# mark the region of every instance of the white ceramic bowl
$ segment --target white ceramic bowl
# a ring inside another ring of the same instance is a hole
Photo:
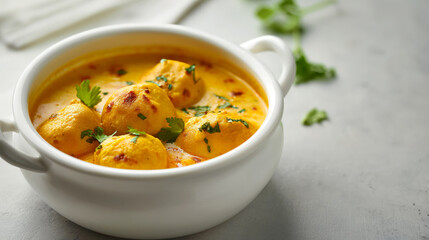
[[[263,36],[244,43],[239,46],[205,33],[188,28],[172,25],[119,25],[90,30],[68,38],[47,49],[31,62],[18,81],[13,98],[14,121],[9,122],[4,120],[0,122],[0,156],[10,163],[21,168],[24,176],[30,185],[47,204],[63,216],[82,226],[98,232],[119,237],[132,238],[163,238],[183,236],[204,230],[221,223],[238,213],[256,197],[271,178],[281,156],[283,144],[283,131],[280,125],[283,109],[283,99],[293,81],[295,73],[295,66],[292,54],[282,40],[272,36]],[[72,60],[88,52],[130,46],[163,45],[196,51],[207,57],[221,56],[236,64],[240,68],[254,76],[259,82],[268,96],[269,106],[267,117],[261,127],[249,140],[230,152],[205,162],[181,168],[158,170],[129,170],[104,167],[78,160],[57,150],[42,139],[31,123],[28,110],[28,96],[55,70]],[[252,54],[263,51],[274,51],[279,57],[283,69],[278,81],[273,76]],[[26,140],[20,144],[33,148],[40,154],[37,158],[24,153],[7,143],[3,135],[6,131],[16,131]]]

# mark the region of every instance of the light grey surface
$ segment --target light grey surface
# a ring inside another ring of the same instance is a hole
[[[294,86],[285,100],[285,110],[283,122],[285,130],[285,153],[273,178],[260,195],[246,209],[230,220],[210,230],[180,239],[327,239],[429,239],[429,31],[429,3],[425,0],[404,1],[400,0],[339,0],[337,6],[309,16],[305,21],[307,30],[303,39],[303,46],[311,60],[322,62],[337,69],[338,78],[333,81]],[[41,201],[25,182],[18,169],[0,160],[0,239],[114,239],[81,228],[56,213]],[[183,20],[182,24],[206,31],[236,43],[242,42],[254,37],[266,34],[253,14],[255,7],[262,1],[242,1],[212,0],[204,3]],[[52,43],[59,40],[58,36],[22,51],[11,51],[0,45],[0,71],[1,75],[0,104],[1,117],[11,116],[11,91],[19,75],[31,59]],[[312,106],[327,110],[330,120],[322,124],[307,128],[300,125],[301,118]],[[273,55],[265,54],[260,57],[278,73],[278,66]],[[311,2],[302,0],[302,5]],[[292,42],[288,36],[285,41]]]

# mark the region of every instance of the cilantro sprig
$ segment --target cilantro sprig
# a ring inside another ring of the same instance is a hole
[[[104,133],[104,129],[102,127],[98,126],[93,130],[89,129],[81,132],[81,139],[85,138],[83,137],[89,137],[85,140],[89,143],[93,143],[95,140],[101,143],[107,139],[115,135],[116,134],[116,130],[113,134],[109,135],[105,135]]]
[[[307,14],[325,7],[332,4],[336,2],[335,0],[324,0],[304,8],[300,8],[297,3],[293,0],[281,0],[270,6],[265,5],[258,8],[256,12],[256,16],[261,20],[266,28],[276,33],[283,34],[288,34],[292,33],[296,31],[302,31],[303,28],[302,23],[302,17]]]
[[[241,119],[237,119],[225,118],[228,120],[226,121],[230,123],[235,122],[240,122],[247,128],[249,128],[249,125],[245,120]]]
[[[76,89],[77,93],[76,95],[82,102],[84,104],[90,108],[94,108],[94,106],[101,102],[101,98],[100,93],[101,93],[100,88],[99,86],[95,86],[91,89],[89,85],[90,80],[84,80],[80,85],[76,85]]]
[[[206,122],[202,124],[199,129],[200,132],[204,131],[211,134],[218,132],[222,132],[220,130],[219,123],[217,123],[213,128],[210,124],[210,122]]]
[[[192,73],[193,77],[194,84],[198,82],[197,81],[195,75],[195,70],[196,66],[197,65],[193,64],[191,65],[187,68],[185,68],[185,69],[188,74],[191,73]]]
[[[336,73],[334,69],[325,67],[323,64],[317,63],[313,63],[307,60],[307,58],[300,44],[303,26],[301,20],[304,15],[323,8],[336,2],[335,0],[323,0],[310,6],[301,9],[294,0],[281,0],[272,6],[262,6],[257,10],[256,14],[268,29],[277,33],[284,34],[293,34],[295,45],[294,53],[296,68],[297,66],[295,83],[296,85],[316,80],[320,80],[331,79],[335,77]]]
[[[214,94],[216,97],[220,99],[225,101],[226,102],[222,104],[217,106],[217,109],[221,109],[230,108],[238,109],[239,108],[231,104],[229,99],[225,97],[220,95]]]
[[[313,63],[307,60],[307,58],[300,44],[301,40],[301,32],[294,32],[293,37],[294,35],[294,40],[295,44],[294,55],[296,66],[296,71],[295,86],[300,84],[318,80],[328,80],[336,77],[336,72],[333,68],[329,68],[319,63]]]
[[[169,127],[165,128],[161,128],[161,130],[157,135],[157,136],[160,140],[168,143],[172,143],[176,141],[177,137],[183,132],[184,128],[184,122],[181,118],[171,117],[166,119],[169,125]]]
[[[324,111],[316,109],[318,108],[313,108],[308,112],[302,121],[302,124],[305,126],[310,126],[316,123],[320,123],[328,119],[327,113]]]
[[[146,135],[146,132],[137,130],[130,126],[128,126],[128,133],[131,135],[136,136],[130,140],[131,142],[136,143],[136,142],[138,138],[138,137]]]
[[[189,114],[188,109],[191,110],[195,111],[194,115],[195,117],[199,117],[204,115],[208,113],[211,109],[211,107],[209,106],[192,106],[187,109],[185,108],[181,110],[187,114]]]

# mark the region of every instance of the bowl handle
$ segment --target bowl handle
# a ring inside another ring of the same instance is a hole
[[[253,53],[257,53],[267,51],[271,51],[277,54],[281,61],[282,66],[282,70],[278,80],[283,93],[283,97],[286,95],[293,83],[295,78],[296,67],[294,58],[292,53],[284,41],[277,37],[273,36],[266,35],[252,39],[239,45],[243,48]]]
[[[0,157],[9,163],[20,168],[29,170],[37,172],[46,172],[47,168],[42,161],[41,157],[32,157],[16,149],[8,143],[3,133],[12,131],[17,133],[18,131],[15,124],[13,121],[9,120],[0,119]]]

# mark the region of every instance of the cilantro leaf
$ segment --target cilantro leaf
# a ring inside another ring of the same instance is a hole
[[[89,80],[84,80],[80,85],[76,85],[76,89],[77,93],[76,95],[82,102],[83,103],[90,108],[92,108],[100,102],[101,102],[101,98],[100,93],[101,93],[100,88],[99,86],[95,86],[91,89],[89,85]]]
[[[225,118],[228,120],[226,121],[230,123],[233,122],[240,122],[247,128],[249,128],[249,126],[247,122],[241,119],[237,119]]]
[[[233,105],[229,102],[225,102],[224,104],[218,106],[217,109],[221,109],[230,108],[238,109],[239,108]]]
[[[202,116],[206,114],[207,114],[208,110],[209,112],[211,108],[210,106],[192,106],[187,109],[192,110],[194,110],[195,111],[194,116],[197,117]],[[186,111],[188,114],[190,113]]]
[[[105,135],[104,133],[104,129],[102,127],[98,126],[93,130],[89,129],[81,132],[81,139],[82,139],[87,136],[88,138],[86,141],[90,143],[91,143],[95,140],[96,140],[100,143],[104,142],[107,139],[115,135],[116,134],[116,130],[113,134],[109,135]]]
[[[137,116],[141,119],[144,120],[148,117],[145,116],[141,113],[140,112]]]
[[[165,76],[161,75],[161,76],[156,77],[156,80],[161,80],[165,82],[167,82],[167,78]]]
[[[199,130],[200,132],[204,131],[211,134],[218,132],[222,132],[220,130],[219,123],[216,124],[215,127],[212,127],[210,124],[210,122],[205,122],[204,124],[200,126]]]
[[[161,58],[160,63],[163,63],[167,61],[167,59],[162,59]]]
[[[128,126],[128,132],[130,135],[134,135],[135,137],[130,140],[132,143],[136,143],[138,138],[138,137],[142,136],[146,134],[144,131],[138,131],[138,130],[133,128],[130,126]]]
[[[117,75],[120,76],[124,75],[128,73],[127,71],[123,69],[119,69],[117,72]]]
[[[133,85],[135,83],[131,81],[129,81],[124,82],[128,85]]]
[[[320,123],[328,119],[327,113],[324,111],[319,111],[318,109],[314,108],[308,112],[302,121],[302,124],[305,126],[310,126],[316,123]]]
[[[256,16],[261,20],[266,28],[274,32],[279,33],[286,34],[291,33],[298,30],[300,31],[302,30],[301,21],[301,14],[300,10],[298,6],[294,0],[282,0],[271,6],[262,6],[258,8],[256,12]]]
[[[147,132],[137,130],[130,126],[128,126],[128,132],[130,135],[139,136],[147,134],[145,133]]]
[[[295,60],[297,66],[295,83],[296,85],[312,81],[319,80],[326,80],[334,78],[336,75],[335,69],[325,67],[324,65],[316,63],[312,63],[308,61],[302,49],[303,48],[298,47],[294,52]]]
[[[161,128],[161,130],[157,135],[157,136],[160,140],[168,143],[172,143],[176,141],[177,137],[183,132],[184,128],[184,122],[181,118],[171,117],[170,118],[166,118],[167,122],[168,122],[169,126],[168,128]]]
[[[186,108],[183,108],[180,110],[187,114],[190,114],[187,110]]]
[[[222,96],[215,94],[216,97],[222,100],[229,101],[229,99],[223,96]]]
[[[186,72],[188,73],[192,73],[193,75],[193,79],[194,83],[197,83],[197,81],[195,77],[195,70],[196,66],[197,65],[193,64],[187,68],[185,68]]]
[[[154,81],[146,81],[144,82],[152,83],[160,87],[162,86],[158,83]]]
[[[262,6],[258,8],[256,12],[256,16],[262,21],[264,26],[268,29],[276,33],[284,34],[288,34],[292,33],[296,31],[302,31],[303,28],[301,20],[303,16],[307,14],[325,7],[332,4],[336,2],[336,0],[323,0],[312,5],[304,8],[300,8],[297,3],[293,0],[281,0],[270,6]]]

